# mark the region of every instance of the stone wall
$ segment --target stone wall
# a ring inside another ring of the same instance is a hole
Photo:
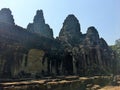
[[[57,79],[39,80],[22,81],[18,82],[8,82],[0,83],[0,89],[3,90],[97,90],[106,85],[110,84],[111,82],[111,77],[109,76],[102,76],[88,77],[90,78],[85,77],[71,76],[67,77],[62,77],[62,80],[59,76]]]
[[[27,28],[28,29],[25,29],[19,26],[14,24],[14,20],[9,9],[3,9],[0,11],[1,16],[0,17],[1,19],[3,15],[1,13],[7,13],[6,19],[9,20],[4,22],[0,22],[0,78],[39,78],[47,76],[52,76],[54,77],[60,75],[78,75],[83,76],[104,75],[109,75],[112,73],[113,69],[113,63],[115,59],[114,54],[110,47],[109,47],[104,39],[100,37],[98,32],[96,28],[92,26],[88,28],[86,33],[82,34],[79,21],[73,14],[68,15],[64,22],[58,37],[57,38],[53,38],[53,34],[51,29],[50,29],[49,25],[45,24],[45,22],[42,10],[38,10],[34,18],[33,23],[29,24]],[[13,23],[11,24],[7,24],[9,23]]]

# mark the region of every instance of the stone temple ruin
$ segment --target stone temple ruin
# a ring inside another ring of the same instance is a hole
[[[65,20],[61,29],[58,37],[56,38],[53,37],[53,31],[48,24],[45,23],[44,15],[42,10],[37,11],[32,23],[29,23],[26,29],[23,28],[19,26],[14,23],[14,19],[10,9],[6,8],[2,9],[1,8],[0,15],[0,78],[38,78],[47,76],[68,75],[78,75],[82,76],[101,75],[108,75],[112,73],[113,63],[114,59],[113,54],[113,52],[109,47],[104,39],[100,37],[98,32],[96,28],[92,26],[88,28],[86,33],[82,34],[79,21],[73,14],[68,15]]]

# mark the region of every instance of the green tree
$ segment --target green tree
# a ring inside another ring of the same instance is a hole
[[[119,39],[115,41],[115,45],[112,45],[111,47],[112,49],[115,53],[115,55],[117,63],[116,70],[117,68],[117,74],[120,74],[120,69],[119,71],[120,65],[120,39]]]

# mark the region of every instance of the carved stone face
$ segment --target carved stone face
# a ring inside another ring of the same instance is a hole
[[[14,24],[14,20],[12,15],[10,9],[6,8],[2,8],[4,9],[1,9],[0,14],[0,22],[11,24]]]

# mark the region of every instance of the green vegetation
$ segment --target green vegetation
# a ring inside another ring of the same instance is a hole
[[[117,75],[118,74],[120,73],[119,67],[120,69],[120,39],[118,39],[117,41],[116,39],[115,45],[111,46],[112,50],[115,52],[115,56],[117,63],[117,69],[116,67],[117,71]]]

